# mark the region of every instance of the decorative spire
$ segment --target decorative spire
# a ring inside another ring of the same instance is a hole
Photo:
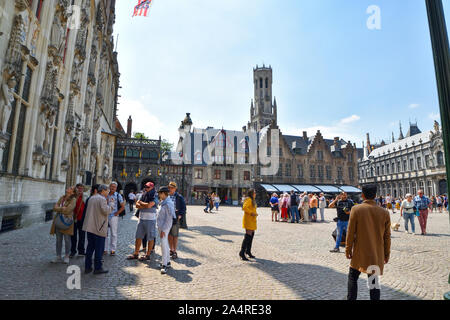
[[[394,133],[392,131],[392,143],[396,142],[395,141],[394,137]]]
[[[399,121],[400,133],[398,140],[400,140],[404,139],[403,133],[402,132],[402,128],[401,121]]]

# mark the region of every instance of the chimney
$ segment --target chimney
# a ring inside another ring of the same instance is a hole
[[[306,142],[308,140],[307,131],[303,131],[303,138]]]
[[[132,119],[130,114],[127,125],[127,138],[131,138],[132,132]]]

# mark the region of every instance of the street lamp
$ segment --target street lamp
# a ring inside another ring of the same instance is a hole
[[[450,187],[450,143],[449,139],[450,131],[449,124],[450,126],[450,60],[449,43],[442,0],[425,0],[427,9],[433,54],[434,59],[437,84],[439,99],[440,111],[442,126],[442,132],[444,144],[444,149],[446,161],[447,183],[447,196],[449,195]],[[450,292],[444,293],[444,299],[450,300]],[[449,276],[449,284],[450,282],[450,274]]]

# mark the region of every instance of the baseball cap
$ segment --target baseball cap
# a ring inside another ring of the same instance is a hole
[[[145,187],[150,187],[150,188],[154,187],[154,184],[151,182],[149,182],[145,184]]]

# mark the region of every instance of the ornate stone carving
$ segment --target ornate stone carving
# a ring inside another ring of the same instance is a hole
[[[80,55],[76,54],[75,54],[73,63],[72,72],[72,83],[74,91],[78,94],[81,86],[81,79],[83,68],[83,63],[84,61]]]
[[[13,75],[18,75],[21,73],[22,57],[22,46],[24,42],[26,28],[23,16],[19,14],[14,17],[13,25],[11,30],[11,34],[5,59],[5,74],[9,77]]]
[[[11,114],[12,108],[12,104],[14,101],[14,97],[13,92],[17,82],[14,76],[12,76],[3,83],[1,87],[0,98],[0,133],[5,135],[7,128],[8,122]]]
[[[54,109],[58,108],[59,100],[58,101],[59,91],[57,87],[58,77],[58,71],[56,67],[50,59],[47,64],[46,73],[42,92],[41,97],[41,102],[45,107],[49,109],[54,108]]]
[[[103,3],[99,3],[97,11],[96,22],[97,26],[97,30],[100,32],[104,32],[103,31],[105,24],[104,10],[102,4]]]
[[[24,11],[29,5],[29,1],[25,0],[15,0],[15,6],[18,10],[20,12]]]
[[[66,34],[66,30],[63,26],[62,18],[61,20],[62,15],[57,10],[54,16],[53,23],[51,28],[51,32],[48,50],[50,56],[56,58],[55,63],[56,61],[58,65],[62,60],[63,54]]]

